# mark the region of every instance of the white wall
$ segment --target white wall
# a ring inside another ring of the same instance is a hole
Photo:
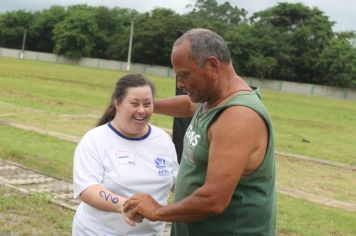
[[[243,78],[251,85],[266,89],[284,92],[296,93],[313,96],[323,96],[344,99],[349,99],[356,100],[356,89],[341,88],[303,83],[298,83],[286,81],[265,80],[248,77]],[[29,51],[24,51],[23,56],[21,50],[4,48],[0,48],[0,56],[22,59],[29,60],[34,60],[41,61],[64,64],[68,64],[105,69],[122,71],[126,71],[127,66],[127,62],[84,57],[77,60],[69,59],[55,54]],[[169,67],[132,63],[130,67],[130,72],[150,74],[150,75],[175,78],[175,72]]]

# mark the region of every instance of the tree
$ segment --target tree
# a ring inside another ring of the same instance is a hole
[[[91,56],[95,46],[94,35],[96,35],[98,31],[98,27],[93,13],[93,9],[85,5],[77,5],[69,8],[64,20],[55,25],[53,32],[53,38],[55,43],[54,52],[58,54],[63,55],[67,57],[76,59],[82,57]]]
[[[137,11],[128,9],[115,8],[110,11],[109,15],[112,21],[109,25],[111,29],[108,29],[106,34],[104,33],[108,43],[105,52],[105,56],[108,58],[120,60],[126,60],[127,58],[131,21],[135,21],[140,15]],[[97,47],[101,44],[97,44],[96,48]]]
[[[161,8],[157,8],[148,13],[139,16],[135,22],[135,30],[133,46],[133,54],[132,59],[136,62],[145,63],[155,65],[163,65],[167,66],[170,65],[170,56],[172,45],[177,36],[177,31],[182,30],[186,30],[189,23],[183,18],[170,9]]]
[[[51,8],[38,13],[34,19],[31,31],[34,35],[35,41],[33,44],[32,50],[46,52],[53,52],[54,45],[53,38],[53,30],[56,24],[60,22],[64,19],[65,15],[65,8],[61,6],[52,6]]]
[[[356,36],[355,32],[346,32],[338,34],[333,40],[332,39],[329,43],[324,49],[320,56],[320,59],[318,63],[318,69],[322,72],[319,80],[320,83],[335,86],[345,87],[356,88],[356,48],[354,44]]]
[[[191,15],[196,17],[205,19],[207,21],[218,21],[227,25],[237,25],[245,21],[247,13],[244,9],[239,9],[238,7],[234,7],[227,1],[220,5],[218,4],[216,0],[197,0],[197,1],[191,13]]]
[[[193,27],[207,28],[211,29],[215,31],[221,35],[224,35],[226,31],[231,29],[246,21],[246,17],[247,13],[244,9],[239,9],[238,7],[234,7],[227,1],[220,6],[216,0],[198,0],[191,11],[186,15],[191,21]]]
[[[242,75],[263,78],[272,78],[273,76],[272,72],[275,71],[278,62],[275,60],[274,55],[271,51],[278,51],[274,49],[279,47],[280,40],[276,40],[280,35],[277,31],[271,32],[270,29],[261,28],[258,32],[250,24],[242,24],[234,29],[227,32],[225,38],[230,50],[233,64],[238,73]],[[277,52],[282,53],[282,50]],[[271,53],[265,53],[269,51]]]
[[[22,48],[23,39],[24,31],[26,30],[28,31],[27,36],[27,45],[31,44],[31,40],[33,32],[29,30],[32,24],[34,18],[34,14],[30,12],[22,11],[24,10],[18,10],[20,11],[8,12],[0,16],[0,45],[4,47],[20,49]]]
[[[334,23],[329,21],[328,17],[324,15],[321,11],[316,8],[311,9],[300,3],[295,4],[285,3],[280,3],[276,6],[254,14],[251,18],[254,28],[255,35],[264,39],[273,38],[276,40],[275,47],[265,47],[271,40],[261,40],[259,47],[264,57],[272,57],[276,60],[278,64],[272,72],[274,79],[281,80],[286,80],[304,82],[315,82],[320,76],[320,71],[318,71],[317,66],[320,54],[333,37],[332,27]],[[262,36],[260,32],[265,32]]]

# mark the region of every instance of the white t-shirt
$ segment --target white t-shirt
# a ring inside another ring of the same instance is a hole
[[[167,204],[167,200],[169,192],[175,182],[179,165],[178,164],[174,145],[169,136],[166,132],[154,126],[149,125],[149,130],[146,135],[140,138],[134,139],[126,137],[116,130],[108,122],[108,124],[97,127],[86,133],[76,148],[74,156],[73,186],[74,190],[74,197],[78,198],[81,192],[90,186],[96,184],[100,184],[116,194],[125,197],[130,197],[138,192],[143,192],[151,194],[160,204]],[[122,215],[118,213],[112,213],[101,211],[83,202],[79,206],[74,217],[72,235],[79,235],[150,235],[163,235],[164,222],[152,222],[145,220],[135,226],[129,226],[124,220]]]

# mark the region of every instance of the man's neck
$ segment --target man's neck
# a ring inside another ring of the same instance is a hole
[[[203,104],[203,111],[204,113],[213,108],[228,101],[232,97],[236,94],[241,91],[252,91],[251,87],[243,80],[240,78],[235,74],[234,76],[227,79],[223,83],[224,86],[220,86],[221,88],[216,90],[216,95],[211,97],[213,98]]]

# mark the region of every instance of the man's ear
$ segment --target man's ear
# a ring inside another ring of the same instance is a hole
[[[219,65],[220,67],[219,62],[217,58],[213,56],[209,56],[211,57],[208,57],[206,61],[206,65],[210,68],[210,72],[214,75],[218,75],[219,70],[219,68],[220,70]]]

